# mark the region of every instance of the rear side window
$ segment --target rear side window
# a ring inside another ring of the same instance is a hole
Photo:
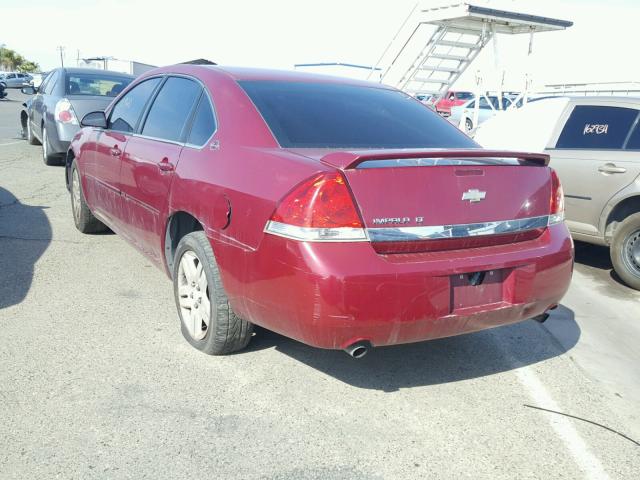
[[[640,123],[637,123],[634,129],[629,138],[625,148],[629,150],[640,150]]]
[[[120,99],[113,109],[110,116],[108,127],[110,129],[128,133],[132,133],[135,129],[141,114],[144,108],[157,86],[160,82],[162,78],[153,78],[142,82],[135,86]]]
[[[633,123],[638,115],[638,110],[619,107],[578,105],[573,110],[561,133],[556,145],[560,149],[621,149]]]
[[[185,78],[175,77],[170,77],[165,83],[155,99],[150,109],[142,131],[143,135],[155,138],[173,141],[181,140],[190,115],[203,88],[194,81]]]
[[[54,89],[58,79],[60,76],[60,72],[61,71],[57,70],[50,74],[50,75],[47,80],[46,86],[44,88],[44,93],[48,95],[52,93]]]
[[[204,145],[213,134],[216,128],[216,123],[212,107],[209,99],[207,95],[203,94],[201,98],[195,114],[191,130],[187,142],[189,145],[200,146]]]
[[[477,144],[439,115],[415,99],[399,91],[374,87],[328,83],[261,81],[242,81],[238,82],[251,99],[270,128],[281,147],[294,148],[478,148]]]

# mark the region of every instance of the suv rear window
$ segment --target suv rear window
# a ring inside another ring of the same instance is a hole
[[[573,110],[561,133],[556,145],[560,149],[621,149],[632,125],[638,114],[639,110],[619,107],[578,105]]]
[[[281,147],[290,148],[474,148],[479,146],[455,127],[417,100],[399,91],[373,87],[326,83],[263,81],[240,81],[239,83],[259,110]]]
[[[74,73],[70,73],[66,76],[65,93],[69,95],[82,95],[103,96],[116,97],[134,78],[96,74]]]

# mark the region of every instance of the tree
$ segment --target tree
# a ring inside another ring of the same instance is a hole
[[[27,60],[27,59],[13,50],[10,49],[4,48],[0,48],[0,69],[7,70],[16,70],[24,72],[31,72],[39,70],[40,66],[35,62]]]

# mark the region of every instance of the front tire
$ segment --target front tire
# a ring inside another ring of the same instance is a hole
[[[470,133],[471,133],[473,129],[473,125],[472,121],[468,118],[466,118],[465,121],[465,133],[469,134]]]
[[[79,231],[86,234],[103,232],[108,230],[106,226],[94,216],[87,205],[83,191],[80,176],[74,159],[71,169],[71,180],[70,185],[71,203],[73,216],[76,227]]]
[[[251,323],[238,317],[232,310],[222,284],[219,271],[208,239],[202,230],[185,235],[179,242],[174,259],[173,279],[175,300],[181,323],[182,334],[193,347],[209,355],[223,355],[246,348],[251,338],[254,327]]]
[[[612,263],[615,271],[620,278],[629,286],[640,291],[640,213],[636,213],[626,218],[615,230],[610,251]]]

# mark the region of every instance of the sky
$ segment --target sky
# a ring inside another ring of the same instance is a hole
[[[76,57],[108,56],[157,65],[164,65],[203,57],[221,64],[291,69],[295,63],[340,62],[373,65],[415,4],[417,0],[325,0],[312,2],[303,0],[178,0],[0,0],[0,43],[39,63],[46,70],[59,66],[58,45],[65,46],[65,64],[74,64]],[[538,86],[550,83],[598,81],[640,81],[640,62],[635,61],[637,45],[631,40],[640,22],[640,0],[468,0],[472,3],[574,21],[574,26],[565,31],[536,34],[532,56],[527,56],[528,36],[498,36],[499,65],[506,70],[506,85],[511,89],[519,89],[526,71]],[[470,88],[475,82],[476,71],[480,71],[487,85],[496,76],[493,48],[490,44],[480,55],[459,81],[459,88]],[[428,6],[443,2],[439,0],[422,0],[422,4]]]

